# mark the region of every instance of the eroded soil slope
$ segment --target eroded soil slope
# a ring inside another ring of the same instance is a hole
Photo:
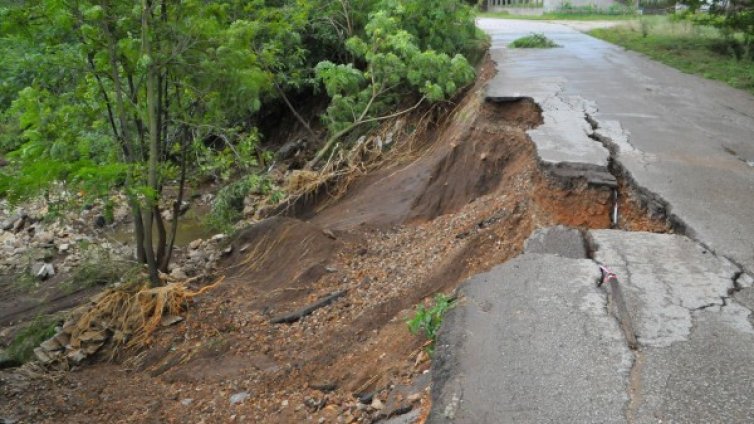
[[[299,423],[310,419],[316,422],[375,422],[390,416],[426,410],[429,358],[423,351],[424,340],[409,333],[404,321],[416,304],[437,292],[449,292],[469,276],[503,262],[520,252],[524,241],[535,228],[560,224],[581,228],[610,228],[614,192],[607,187],[590,187],[583,181],[555,181],[542,173],[526,130],[542,123],[538,107],[529,101],[505,104],[486,103],[483,99],[483,79],[462,99],[452,113],[423,135],[422,144],[392,157],[396,159],[354,182],[344,197],[324,207],[306,221],[292,217],[273,217],[235,236],[233,252],[224,262],[225,281],[193,305],[184,321],[160,332],[149,349],[115,363],[97,363],[69,373],[32,376],[27,372],[3,372],[0,387],[0,417],[12,417],[25,422],[218,422]],[[649,218],[632,198],[631,188],[620,185],[622,219],[618,225],[627,230],[668,231],[663,219]],[[304,307],[332,294],[333,302],[292,323],[272,323],[275,319]],[[490,76],[489,63],[483,75]]]

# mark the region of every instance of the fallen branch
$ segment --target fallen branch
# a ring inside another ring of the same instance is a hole
[[[355,121],[342,130],[331,136],[310,162],[306,165],[305,170],[309,170],[313,169],[326,153],[333,145],[337,141],[342,137],[357,127],[363,124],[373,122],[377,122],[397,117],[410,112],[418,108],[426,98],[424,96],[414,105],[404,110],[388,115],[370,118],[365,118],[366,113],[371,105],[371,100],[360,117]]]
[[[339,298],[346,294],[346,290],[342,290],[330,294],[313,303],[302,308],[296,311],[273,318],[270,322],[274,324],[285,323],[293,323],[310,314],[316,310],[330,304]]]

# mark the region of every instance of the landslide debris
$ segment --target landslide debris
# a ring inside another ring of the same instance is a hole
[[[484,102],[482,85],[491,74],[491,63],[487,63],[478,84],[467,92],[450,114],[420,128],[408,138],[397,138],[383,165],[350,181],[348,189],[337,201],[313,198],[304,210],[292,208],[293,216],[269,218],[231,238],[231,253],[217,264],[226,281],[199,298],[181,322],[155,334],[151,346],[127,360],[84,367],[74,373],[56,374],[55,380],[35,377],[30,370],[0,373],[0,415],[39,422],[117,421],[216,422],[372,422],[413,410],[428,411],[428,357],[423,349],[424,341],[408,333],[404,320],[417,304],[437,292],[453,290],[462,280],[519,254],[533,229],[560,224],[578,228],[610,228],[613,188],[589,186],[584,180],[556,181],[542,172],[526,130],[542,122],[537,106],[527,100],[506,104]],[[343,293],[331,302],[290,323],[275,323],[275,318],[311,305],[332,293]],[[667,225],[661,217],[621,222],[625,229],[667,231]],[[620,197],[625,217],[646,216],[625,185]],[[406,127],[426,121],[426,110],[406,118]]]

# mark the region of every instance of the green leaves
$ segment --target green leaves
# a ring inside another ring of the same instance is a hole
[[[358,91],[363,87],[365,80],[363,72],[357,69],[351,64],[335,64],[329,61],[322,61],[315,68],[315,74],[317,79],[322,82],[326,90],[327,94],[331,97],[348,95]]]
[[[430,40],[421,38],[429,34],[428,27],[446,25],[445,19],[464,20],[473,30],[473,17],[457,2],[438,2],[457,13],[449,15],[442,13],[415,20],[408,19],[414,12],[425,9],[415,1],[401,2],[383,1],[378,3],[379,9],[370,14],[362,35],[349,38],[346,43],[347,50],[356,57],[357,61],[365,63],[364,69],[357,69],[353,63],[336,64],[328,60],[320,62],[315,68],[316,79],[323,84],[331,102],[323,119],[332,133],[336,134],[377,118],[383,113],[395,107],[402,98],[418,94],[432,102],[444,100],[452,96],[461,88],[473,81],[475,72],[463,55],[460,45],[441,45],[453,53],[452,58],[447,52],[426,47],[432,44]],[[470,43],[475,35],[473,31],[463,39]]]
[[[433,345],[436,340],[437,334],[441,326],[443,318],[446,312],[453,307],[454,299],[442,293],[438,293],[428,307],[423,304],[419,304],[413,316],[405,320],[410,332],[415,335],[422,332],[425,338],[433,343],[429,347],[430,354],[433,349]]]

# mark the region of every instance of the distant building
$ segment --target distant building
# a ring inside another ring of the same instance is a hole
[[[487,5],[488,11],[494,12],[507,11],[513,14],[540,14],[544,12],[550,12],[562,9],[575,8],[585,8],[589,7],[600,10],[605,10],[615,5],[624,5],[624,3],[614,0],[487,0]]]

